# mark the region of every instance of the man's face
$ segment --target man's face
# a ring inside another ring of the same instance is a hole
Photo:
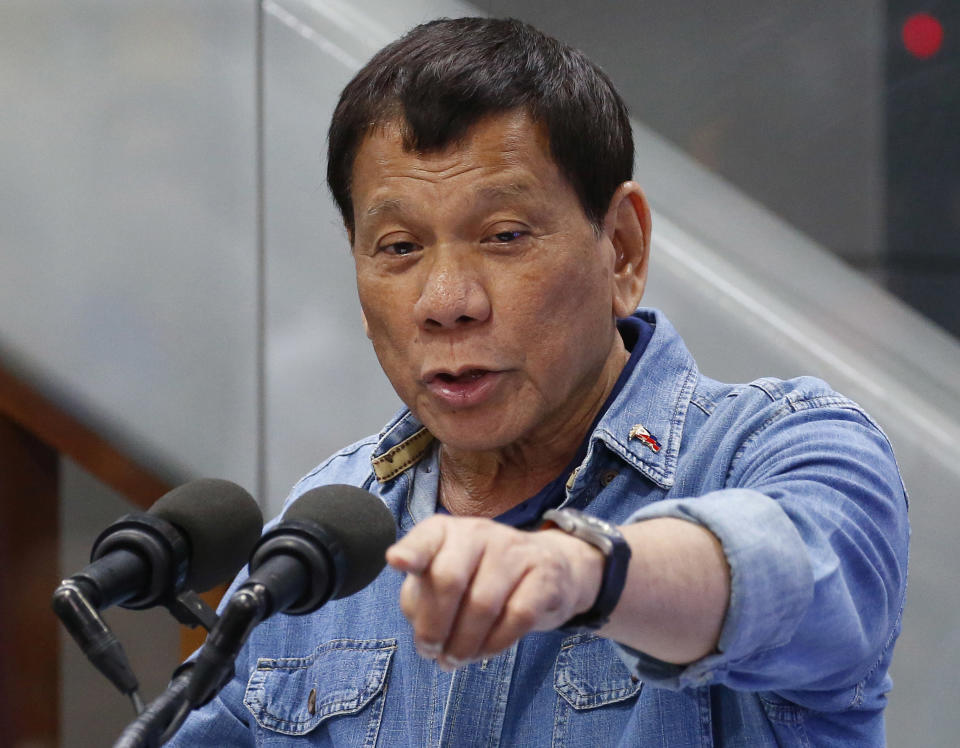
[[[421,154],[405,151],[398,126],[379,128],[363,141],[354,163],[352,184],[355,230],[352,239],[359,295],[368,333],[380,362],[398,395],[443,444],[463,450],[490,450],[554,439],[561,429],[585,429],[608,388],[610,371],[619,371],[624,353],[615,329],[613,277],[616,251],[605,233],[598,238],[570,186],[549,155],[546,133],[521,111],[487,118],[470,130],[462,142],[440,152]]]

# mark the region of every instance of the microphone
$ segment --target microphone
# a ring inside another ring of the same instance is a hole
[[[201,479],[187,483],[165,494],[147,512],[126,515],[107,527],[94,542],[91,552],[91,565],[61,583],[53,595],[53,609],[89,659],[124,693],[135,693],[138,687],[120,644],[96,611],[118,604],[126,608],[141,609],[161,604],[174,608],[182,590],[206,590],[232,577],[243,564],[247,553],[259,537],[262,527],[261,511],[253,498],[240,486],[225,480]],[[185,614],[201,617],[188,600],[184,605]]]
[[[147,512],[126,515],[107,527],[94,542],[91,552],[91,564],[70,578],[83,588],[92,604],[99,610],[117,604],[132,609],[142,609],[154,606],[185,588],[201,592],[231,578],[242,566],[249,550],[257,540],[262,529],[262,517],[259,507],[249,493],[230,481],[214,479],[198,479],[175,488],[156,501]]]
[[[393,516],[381,500],[361,488],[347,485],[329,485],[310,490],[292,504],[280,523],[264,534],[254,549],[250,561],[251,576],[237,590],[227,604],[217,624],[210,633],[191,670],[185,698],[191,707],[200,706],[214,696],[233,675],[233,662],[254,627],[275,613],[282,612],[297,615],[313,612],[328,601],[353,594],[372,582],[384,567],[386,550],[395,540],[396,528]]]

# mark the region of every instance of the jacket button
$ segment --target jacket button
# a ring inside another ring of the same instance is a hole
[[[600,483],[602,487],[605,487],[611,483],[615,479],[619,472],[611,469],[603,472],[600,477]]]
[[[315,715],[316,711],[316,689],[312,688],[309,694],[308,699],[307,708],[310,715]]]

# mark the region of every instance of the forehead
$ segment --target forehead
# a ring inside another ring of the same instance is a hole
[[[450,189],[468,189],[490,197],[509,197],[531,192],[567,187],[566,182],[551,156],[546,128],[520,110],[485,118],[469,129],[463,137],[443,148],[426,152],[419,152],[405,148],[402,128],[399,123],[391,122],[376,128],[362,141],[353,165],[352,190],[356,219],[362,219],[369,210],[384,202],[396,202],[400,193],[414,185],[440,193]]]

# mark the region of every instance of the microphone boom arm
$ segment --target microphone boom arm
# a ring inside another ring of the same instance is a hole
[[[299,558],[288,555],[277,555],[262,566],[233,594],[223,611],[217,624],[209,634],[190,671],[190,680],[185,694],[192,708],[198,708],[211,699],[233,677],[235,660],[255,626],[278,610],[283,610],[298,597],[311,576],[306,566]]]

